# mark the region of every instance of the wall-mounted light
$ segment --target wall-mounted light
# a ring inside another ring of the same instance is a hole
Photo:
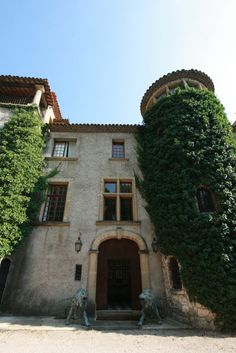
[[[79,232],[79,236],[75,243],[75,250],[77,253],[81,251],[82,246],[82,242],[80,236],[81,238],[81,232]]]
[[[155,237],[154,237],[151,245],[152,245],[153,252],[156,253],[157,253],[159,249],[158,246],[157,238]]]

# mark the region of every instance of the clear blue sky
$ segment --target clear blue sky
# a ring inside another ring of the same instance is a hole
[[[236,0],[228,0],[94,0],[1,0],[0,36],[1,37],[0,74],[5,74],[48,78],[51,88],[56,92],[63,116],[69,118],[71,122],[88,123],[140,123],[142,119],[139,109],[141,99],[147,88],[158,78],[171,71],[184,68],[188,69],[193,68],[206,72],[212,79],[215,85],[217,95],[221,100],[231,121],[236,120],[235,78],[236,74]]]

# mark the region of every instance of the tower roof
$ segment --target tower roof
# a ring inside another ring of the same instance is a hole
[[[214,91],[214,85],[210,77],[204,73],[200,71],[192,69],[188,70],[182,69],[184,70],[180,70],[172,72],[166,75],[165,75],[156,81],[148,88],[143,97],[140,106],[142,116],[143,115],[147,108],[148,104],[150,100],[158,90],[175,81],[185,80],[188,81],[190,80],[199,82],[201,84],[207,89],[211,91]]]

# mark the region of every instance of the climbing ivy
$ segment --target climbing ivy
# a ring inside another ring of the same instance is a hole
[[[21,240],[28,234],[31,228],[31,222],[35,217],[37,211],[42,200],[39,192],[45,187],[45,181],[42,175],[43,163],[42,148],[43,150],[44,142],[42,131],[42,122],[36,109],[32,107],[22,109],[15,109],[13,114],[9,120],[0,131],[0,258],[12,253]],[[39,195],[36,201],[35,195]]]
[[[166,255],[171,255],[177,258],[180,264],[182,280],[191,300],[198,302],[210,309],[216,314],[216,323],[223,328],[231,328],[236,329],[236,154],[235,144],[232,134],[232,129],[225,114],[223,107],[213,93],[206,90],[197,90],[189,88],[164,97],[145,113],[143,126],[137,136],[139,165],[144,178],[137,181],[140,190],[147,203],[146,208],[153,223],[161,252]],[[216,206],[216,212],[199,212],[196,197],[197,188],[202,185],[207,187],[214,195]]]

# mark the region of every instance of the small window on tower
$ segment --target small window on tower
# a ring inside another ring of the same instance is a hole
[[[179,290],[183,289],[182,288],[182,284],[180,275],[179,266],[177,260],[173,257],[172,256],[169,260],[169,272],[171,285],[172,289]]]
[[[113,140],[112,143],[112,158],[125,158],[124,141],[119,141]]]
[[[210,190],[209,190],[205,187],[199,187],[197,191],[196,198],[197,196],[198,207],[200,212],[214,212],[216,209],[212,194]]]

